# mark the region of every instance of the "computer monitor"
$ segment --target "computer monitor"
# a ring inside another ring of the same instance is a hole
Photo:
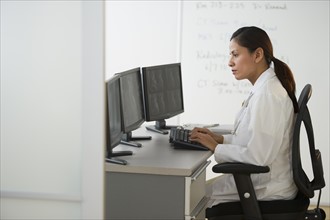
[[[144,101],[146,116],[146,121],[155,121],[155,125],[146,127],[147,129],[164,134],[169,133],[166,130],[177,126],[170,126],[166,125],[165,119],[170,118],[184,112],[183,91],[182,87],[181,64],[179,63],[174,63],[172,64],[168,64],[155,66],[143,67],[142,70],[142,74],[144,90]]]
[[[106,161],[119,164],[127,164],[127,161],[117,158],[112,157],[121,156],[132,155],[132,151],[122,151],[114,152],[113,149],[120,143],[123,134],[122,127],[121,105],[120,92],[120,85],[118,76],[112,76],[106,83],[106,146],[107,144],[106,151],[107,149],[106,156]]]
[[[131,141],[134,140],[146,140],[151,139],[151,136],[135,137],[132,136],[132,132],[141,126],[145,121],[145,115],[143,101],[143,95],[142,86],[141,73],[140,68],[135,68],[130,70],[115,74],[119,77],[120,81],[121,108],[122,120],[122,127],[124,134],[123,134],[121,143],[141,148],[142,144]]]

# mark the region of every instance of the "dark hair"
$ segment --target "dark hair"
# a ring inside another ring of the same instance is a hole
[[[252,26],[248,27],[243,27],[234,32],[230,40],[234,39],[239,45],[245,47],[252,53],[258,48],[262,48],[268,65],[269,66],[271,62],[274,62],[275,72],[283,87],[284,87],[293,103],[294,111],[296,114],[299,109],[297,100],[295,94],[296,87],[294,78],[292,72],[287,64],[278,59],[274,57],[272,44],[269,37],[265,31],[257,27]]]

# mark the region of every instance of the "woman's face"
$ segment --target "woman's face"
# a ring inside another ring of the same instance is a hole
[[[255,81],[256,81],[259,76],[257,69],[257,66],[255,52],[251,53],[249,51],[246,47],[243,47],[236,43],[237,42],[233,39],[230,43],[229,47],[230,51],[230,59],[228,64],[231,68],[233,74],[237,80],[248,79],[253,85]]]

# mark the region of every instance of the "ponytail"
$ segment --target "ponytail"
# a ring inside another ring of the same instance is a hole
[[[296,114],[299,110],[299,108],[296,96],[295,97],[295,92],[296,88],[295,81],[292,73],[288,65],[280,60],[274,57],[272,57],[271,60],[274,64],[274,68],[275,72],[283,87],[284,87],[293,103],[294,111]]]

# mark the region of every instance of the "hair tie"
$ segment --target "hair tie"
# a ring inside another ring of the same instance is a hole
[[[270,57],[268,58],[267,59],[267,60],[269,64],[273,61],[274,61],[274,57]]]

